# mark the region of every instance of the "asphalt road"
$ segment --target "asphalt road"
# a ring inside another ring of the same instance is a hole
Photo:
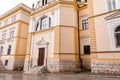
[[[71,73],[58,73],[54,74],[56,73],[52,74],[50,73],[46,73],[39,75],[26,75],[21,73],[23,72],[4,72],[0,71],[0,80],[120,80],[120,75],[111,75],[97,74],[97,75],[89,73],[77,73],[79,74]]]

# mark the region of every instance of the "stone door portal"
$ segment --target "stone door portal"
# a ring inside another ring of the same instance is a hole
[[[44,60],[45,52],[45,48],[39,48],[39,53],[38,57],[39,55],[38,60],[38,66],[40,66],[44,65]]]

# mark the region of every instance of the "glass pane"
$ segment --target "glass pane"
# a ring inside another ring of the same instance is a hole
[[[117,9],[116,8],[116,5],[115,0],[112,1],[113,10]]]
[[[115,32],[116,32],[120,31],[120,26],[116,28]]]
[[[120,33],[116,33],[116,38],[117,44],[116,42],[117,46],[120,46]]]
[[[108,2],[108,10],[111,11],[112,9],[111,2]]]
[[[41,21],[42,30],[43,29],[48,29],[49,27],[49,19],[47,18],[43,18]]]

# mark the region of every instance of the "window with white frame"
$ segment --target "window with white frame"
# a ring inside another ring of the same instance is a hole
[[[0,54],[4,53],[3,52],[3,46],[1,46],[0,49]]]
[[[8,20],[7,18],[4,22],[4,25],[7,25],[8,24]]]
[[[13,38],[14,36],[14,30],[10,30],[10,38]]]
[[[109,11],[115,10],[116,8],[116,0],[107,0],[108,10]]]
[[[35,31],[44,30],[50,28],[51,24],[51,18],[49,17],[44,17],[40,18],[40,19],[37,24],[36,27]]]
[[[84,19],[86,20],[82,20],[82,29],[84,30],[88,29],[88,19]]]
[[[12,21],[10,22],[15,22],[16,18],[16,15],[15,15],[13,16],[12,17]]]
[[[41,20],[41,28],[42,30],[50,28],[49,27],[49,18],[47,17],[43,18]]]
[[[116,46],[120,46],[120,26],[115,29],[115,34]]]
[[[5,40],[6,35],[6,31],[3,31],[2,34],[2,40]]]

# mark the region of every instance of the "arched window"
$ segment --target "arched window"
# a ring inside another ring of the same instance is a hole
[[[115,36],[116,42],[116,46],[120,46],[120,26],[116,28],[115,31]]]
[[[11,45],[8,46],[8,50],[7,54],[9,55],[11,52]]]
[[[37,24],[36,27],[35,31],[44,30],[50,28],[51,24],[51,18],[46,16],[43,17],[39,19]]]
[[[38,21],[35,31],[39,31],[39,23]]]

